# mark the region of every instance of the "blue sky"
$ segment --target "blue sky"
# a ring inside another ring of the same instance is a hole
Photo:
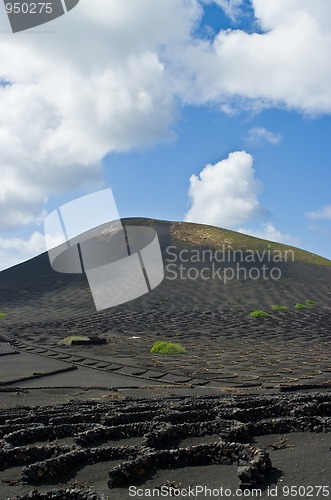
[[[290,6],[285,0],[209,0],[176,0],[142,0],[139,10],[134,0],[96,0],[92,17],[87,0],[81,0],[76,9],[52,23],[53,33],[43,33],[41,28],[25,33],[10,35],[4,18],[0,23],[0,79],[7,84],[0,87],[0,169],[2,181],[0,185],[1,228],[0,239],[0,270],[44,251],[43,220],[55,207],[80,196],[107,187],[112,188],[121,217],[147,217],[208,223],[291,244],[331,258],[331,175],[330,164],[331,102],[329,49],[331,8],[328,0],[317,0],[313,10],[309,0],[293,0]]]
[[[220,115],[218,111],[189,107],[184,109],[180,121],[176,128],[177,140],[170,144],[156,147],[143,152],[109,155],[104,164],[107,185],[112,187],[120,213],[123,217],[130,216],[143,216],[174,220],[182,220],[190,205],[188,195],[189,178],[193,174],[199,174],[206,163],[215,163],[227,157],[231,151],[246,151],[253,156],[256,175],[263,185],[259,199],[267,214],[254,222],[253,230],[259,231],[259,222],[271,221],[282,233],[292,237],[293,244],[331,258],[330,240],[331,228],[330,220],[311,220],[306,215],[322,205],[329,205],[331,180],[329,139],[331,135],[331,120],[326,117],[307,118],[296,112],[273,110],[264,111],[257,116],[240,115],[235,117]],[[264,139],[249,140],[249,131],[255,127],[263,127],[283,136],[280,143],[275,145]]]

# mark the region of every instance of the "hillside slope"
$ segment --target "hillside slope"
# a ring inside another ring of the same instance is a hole
[[[331,309],[331,261],[302,250],[252,237],[235,232],[205,225],[134,218],[123,220],[124,225],[131,226],[143,225],[153,227],[158,233],[165,269],[165,279],[157,288],[144,296],[118,307],[96,313],[86,276],[56,273],[50,266],[47,253],[0,273],[0,311],[7,313],[1,323],[30,323],[99,315],[110,317],[119,311],[138,311],[158,308],[162,304],[169,311],[183,311],[191,309],[225,311],[230,308],[245,311],[270,308],[273,304],[293,307],[296,303],[314,299],[320,307]]]

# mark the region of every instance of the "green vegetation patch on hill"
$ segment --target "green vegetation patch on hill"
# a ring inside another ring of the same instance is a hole
[[[154,343],[153,347],[151,349],[151,353],[162,354],[172,355],[179,354],[183,354],[187,351],[184,347],[179,344],[168,342],[163,341],[159,341]]]
[[[331,266],[331,261],[325,258],[301,249],[291,246],[265,240],[233,231],[211,226],[201,224],[178,222],[171,223],[170,232],[173,240],[178,243],[195,247],[206,246],[213,249],[225,248],[231,250],[253,251],[261,253],[266,250],[281,252],[284,256],[294,251],[295,261],[322,266]]]
[[[265,318],[270,317],[270,313],[267,312],[262,310],[257,310],[252,312],[251,312],[249,316],[251,317],[258,318],[262,317]]]

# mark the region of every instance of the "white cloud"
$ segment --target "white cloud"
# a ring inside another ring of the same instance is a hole
[[[258,198],[262,185],[256,177],[253,165],[253,156],[243,151],[230,153],[228,158],[213,165],[208,165],[200,172],[199,176],[191,175],[189,193],[191,207],[185,216],[185,221],[213,225],[235,230],[242,233],[268,240],[288,244],[299,245],[300,241],[297,237],[282,233],[271,221],[263,223],[256,229],[238,226],[249,221],[258,215],[266,215],[266,211],[261,205]]]
[[[331,51],[331,2],[327,0],[252,0],[252,6],[259,23],[265,32],[250,34],[240,30],[221,31],[212,42],[194,39],[192,34],[202,16],[203,0],[93,0],[82,0],[69,14],[31,32],[1,35],[0,80],[12,85],[0,86],[0,192],[1,228],[16,227],[40,220],[45,201],[49,196],[80,187],[84,184],[101,182],[101,163],[107,153],[145,147],[160,141],[172,139],[171,129],[177,115],[179,105],[189,103],[200,105],[211,103],[232,114],[245,105],[257,109],[269,106],[278,106],[295,109],[308,113],[331,113],[331,59],[328,55]],[[231,16],[235,16],[241,1],[214,0]],[[244,203],[238,213],[254,211],[258,204],[253,194],[252,200]],[[9,24],[5,15],[0,15],[0,31],[9,30]],[[240,224],[243,216],[232,218]]]
[[[247,136],[247,140],[252,143],[258,143],[262,141],[265,141],[273,145],[278,145],[281,141],[282,140],[282,136],[281,135],[268,130],[266,128],[262,127],[252,127],[248,132]]]
[[[171,127],[176,116],[175,99],[161,55],[161,47],[189,40],[192,28],[201,14],[201,8],[196,0],[133,0],[94,0],[93,5],[87,0],[82,0],[71,13],[52,22],[53,33],[42,33],[44,26],[32,32],[1,36],[0,79],[13,84],[0,87],[0,159],[1,181],[0,190],[1,228],[11,228],[37,221],[47,196],[71,190],[90,182],[100,182],[101,176],[100,164],[107,153],[145,147],[157,142],[172,139]],[[0,29],[8,29],[8,20],[1,15]]]
[[[192,206],[185,216],[185,221],[209,224],[223,227],[232,228],[245,222],[255,216],[261,214],[263,210],[257,198],[258,194],[261,189],[261,184],[255,177],[255,172],[253,168],[253,159],[251,155],[243,151],[230,153],[227,159],[221,161],[214,165],[209,164],[205,166],[198,176],[192,175],[190,179],[190,187],[189,194]]]
[[[298,110],[308,113],[331,113],[331,90],[329,84],[331,76],[331,61],[327,54],[331,52],[331,26],[329,22],[331,14],[331,3],[327,0],[267,0],[252,0],[252,4],[259,23],[266,32],[249,34],[241,30],[221,30],[212,43],[204,41],[186,46],[181,55],[183,72],[190,83],[185,89],[186,101],[195,103],[216,102],[222,103],[233,101],[235,105],[252,105],[254,109],[272,106],[281,106]]]
[[[326,205],[320,209],[315,211],[308,212],[306,215],[309,219],[315,220],[318,219],[331,219],[331,205]]]
[[[291,0],[290,2],[287,0],[252,0],[253,7],[257,18],[260,22],[261,26],[266,30],[272,29],[282,24],[290,23],[292,19],[302,14],[306,14],[316,20],[320,27],[329,31],[330,29],[329,19],[328,18],[330,14],[330,4],[328,0],[316,0],[312,3],[311,0]]]
[[[15,265],[23,261],[31,258],[41,253],[46,251],[45,236],[38,232],[34,232],[28,239],[14,238],[0,238],[0,271],[7,268]]]
[[[275,227],[273,223],[269,222],[261,224],[260,229],[239,228],[238,231],[245,234],[259,238],[275,242],[297,246],[300,245],[300,239],[297,237],[282,233],[280,230]]]

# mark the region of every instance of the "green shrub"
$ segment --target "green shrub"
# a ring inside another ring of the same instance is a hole
[[[163,354],[167,354],[171,355],[176,354],[182,354],[186,352],[185,348],[179,344],[168,342],[163,341],[159,341],[154,343],[153,347],[151,349],[151,353]]]
[[[0,312],[0,318],[4,318],[8,315],[6,313]]]
[[[272,305],[272,310],[277,311],[286,310],[287,308],[287,306],[278,305],[274,305],[273,307]]]
[[[254,318],[263,317],[268,317],[271,315],[268,312],[260,310],[256,310],[258,311],[254,311],[250,313],[250,317],[256,317]]]
[[[317,305],[317,302],[312,300],[306,300],[305,303],[305,305],[309,306],[313,306]]]
[[[295,305],[295,308],[298,309],[303,309],[309,307],[305,304],[303,304],[299,303]]]

